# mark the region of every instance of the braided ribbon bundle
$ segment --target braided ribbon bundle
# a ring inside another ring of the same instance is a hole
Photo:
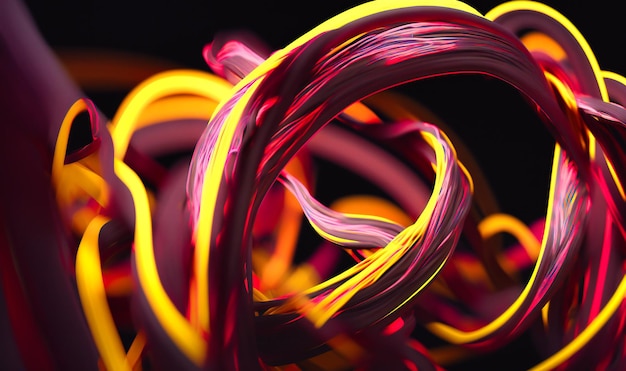
[[[354,7],[326,21],[273,54],[247,35],[223,35],[205,47],[204,57],[213,72],[174,69],[152,75],[133,88],[110,121],[86,98],[77,99],[61,122],[50,123],[39,139],[51,143],[49,210],[35,222],[55,221],[49,232],[57,242],[46,247],[58,269],[37,270],[28,246],[6,232],[2,248],[4,306],[11,322],[17,363],[30,367],[133,369],[286,369],[453,369],[479,358],[487,360],[521,338],[531,336],[534,349],[516,349],[537,369],[585,367],[626,368],[624,247],[626,240],[626,154],[626,78],[601,69],[584,38],[562,14],[540,3],[521,1],[505,3],[484,15],[457,1],[373,1]],[[433,114],[395,88],[414,82],[450,75],[479,75],[499,80],[520,94],[555,140],[546,215],[532,227],[494,208],[494,196],[470,153],[443,123],[429,121]],[[377,188],[380,195],[348,195],[328,206],[316,198],[316,161],[331,162]],[[90,136],[81,148],[69,150],[70,134],[87,112]],[[501,245],[495,235],[511,234],[517,243]],[[71,353],[56,344],[61,335],[70,338]],[[38,319],[35,324],[23,325],[28,316]],[[309,226],[316,238],[302,234]],[[31,304],[50,306],[47,312]],[[60,267],[75,267],[75,274]]]

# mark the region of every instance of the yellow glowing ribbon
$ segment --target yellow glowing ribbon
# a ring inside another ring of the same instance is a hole
[[[552,370],[563,363],[589,342],[602,328],[615,313],[626,297],[626,276],[623,276],[622,280],[614,293],[606,304],[598,314],[591,322],[588,326],[583,329],[579,335],[553,355],[539,364],[530,369],[533,371],[545,371]]]
[[[108,203],[108,187],[105,180],[99,175],[79,163],[67,164],[63,169],[62,174],[57,180],[57,197],[60,202],[64,204],[68,204],[80,194],[83,193],[96,200],[102,207]]]
[[[529,51],[533,52],[540,51],[548,55],[552,58],[557,61],[562,61],[566,59],[566,53],[564,49],[552,38],[545,34],[538,32],[534,31],[524,35],[519,39]]]
[[[65,160],[70,131],[73,122],[77,115],[83,111],[87,110],[87,106],[85,100],[79,99],[70,107],[62,122],[58,133],[53,156],[52,167],[52,183],[55,188],[58,188],[58,183],[59,183]]]
[[[78,248],[76,259],[76,277],[79,295],[87,321],[97,348],[107,369],[111,370],[130,371],[131,367],[127,361],[126,354],[107,302],[104,286],[98,244],[98,240],[101,229],[109,220],[102,216],[97,216],[91,222],[85,232]]]
[[[114,145],[115,158],[120,159],[124,158],[130,139],[143,112],[150,103],[164,97],[182,94],[197,95],[215,101],[219,101],[230,94],[231,84],[217,76],[204,72],[192,70],[176,70],[160,73],[150,78],[139,85],[124,99],[110,125],[110,130]],[[210,110],[213,106],[208,106],[206,110]]]
[[[209,161],[202,184],[200,210],[197,225],[202,227],[194,229],[195,238],[194,265],[194,274],[197,278],[196,283],[197,307],[197,322],[201,329],[208,333],[209,327],[209,288],[208,279],[209,249],[212,233],[211,229],[219,187],[224,171],[229,150],[240,118],[247,103],[260,81],[256,81],[251,88],[247,90],[241,98],[235,105],[231,113],[226,119],[214,147],[214,152]]]
[[[205,97],[189,95],[183,96],[168,96],[157,100],[147,105],[137,120],[135,126],[135,130],[148,126],[155,123],[184,119],[195,119],[207,121],[211,116],[214,110],[217,105],[217,101]]]
[[[543,261],[547,238],[543,238],[536,264],[529,280],[517,299],[502,313],[495,319],[487,324],[475,330],[469,331],[463,331],[442,323],[436,322],[428,324],[427,328],[433,333],[449,342],[456,344],[463,344],[479,340],[489,335],[504,325],[519,309],[521,305],[526,299],[531,289],[534,284],[538,273],[538,269]],[[553,216],[554,200],[557,181],[557,173],[559,160],[562,155],[560,146],[556,145],[555,150],[552,169],[550,188],[547,210],[547,217],[544,230],[544,236],[548,236],[551,225],[551,221]]]
[[[607,164],[610,173],[614,181],[619,193],[623,200],[626,200],[626,192],[622,184],[617,175],[611,162],[605,156],[605,160]],[[619,74],[609,71],[601,71],[602,75],[604,79],[610,79],[620,83],[626,87],[626,78]]]
[[[128,363],[132,366],[132,371],[141,371],[141,357],[146,344],[146,336],[143,331],[139,331],[136,335],[128,351],[127,356]]]
[[[529,259],[534,260],[537,258],[541,244],[529,228],[520,220],[510,215],[498,213],[500,214],[493,214],[484,219],[479,223],[478,228],[479,232],[484,240],[486,240],[499,233],[503,232],[507,232],[515,237],[526,251]],[[510,267],[505,267],[508,274],[512,273]]]
[[[167,334],[188,358],[199,367],[203,364],[206,348],[206,342],[193,328],[186,319],[177,309],[163,288],[157,269],[153,248],[151,216],[147,193],[141,180],[133,170],[120,160],[115,160],[114,167],[115,173],[128,189],[132,196],[135,213],[135,229],[134,246],[139,283],[143,287],[146,298],[157,319]]]
[[[507,13],[522,10],[527,10],[537,12],[545,15],[553,19],[562,25],[575,39],[583,51],[590,65],[594,75],[603,101],[609,102],[608,92],[599,64],[591,48],[586,40],[577,28],[564,16],[559,12],[547,5],[538,2],[530,1],[520,0],[518,1],[510,1],[502,4],[495,7],[484,16],[488,19],[494,21],[499,17]],[[596,152],[596,139],[587,129],[588,141],[589,139],[588,151],[591,161],[595,160]]]
[[[522,10],[528,10],[543,14],[553,19],[562,25],[576,40],[583,51],[589,62],[597,81],[601,96],[604,101],[608,101],[608,94],[598,62],[591,48],[586,40],[577,28],[564,16],[559,12],[547,5],[539,2],[521,0],[502,3],[486,13],[485,17],[490,20],[494,21],[504,14]]]
[[[85,197],[90,197],[103,206],[108,205],[109,195],[108,186],[103,178],[87,165],[97,165],[92,155],[85,158],[78,162],[65,165],[65,161],[70,132],[74,120],[79,113],[88,110],[87,101],[79,98],[70,108],[63,119],[58,133],[53,155],[51,174],[52,185],[55,189],[57,202],[60,206],[73,213],[70,217],[73,227],[78,233],[82,233],[95,214],[84,209],[78,202],[86,203]],[[76,207],[81,208],[75,212]]]

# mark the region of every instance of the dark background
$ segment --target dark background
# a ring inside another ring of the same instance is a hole
[[[195,67],[204,66],[199,50],[216,32],[232,29],[246,29],[252,31],[275,48],[279,48],[328,18],[361,2],[341,0],[322,2],[277,1],[273,0],[244,2],[240,1],[162,1],[102,0],[92,1],[70,0],[59,1],[27,0],[27,4],[47,41],[55,47],[104,47],[141,52],[160,56]],[[564,15],[578,27],[598,56],[603,68],[613,70],[626,70],[624,19],[619,2],[601,1],[543,1]],[[485,0],[465,1],[483,14],[504,1]]]

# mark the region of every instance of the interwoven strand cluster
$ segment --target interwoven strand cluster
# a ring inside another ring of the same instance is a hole
[[[1,336],[10,353],[0,366],[34,369],[110,369],[312,370],[381,369],[436,370],[461,367],[475,358],[486,359],[504,349],[530,354],[533,365],[510,365],[540,370],[586,368],[623,370],[626,366],[625,248],[626,244],[626,78],[601,69],[583,35],[557,11],[539,2],[507,1],[484,15],[463,3],[454,1],[371,1],[344,11],[271,54],[248,35],[226,34],[208,44],[202,52],[210,71],[173,69],[154,74],[132,88],[112,118],[108,119],[64,72],[34,30],[29,29],[25,10],[10,0],[0,10],[26,25],[20,42],[0,44],[13,58],[0,68],[9,71],[19,58],[39,54],[24,82],[7,78],[9,88],[15,87],[15,102],[33,99],[42,107],[28,122],[9,109],[1,130],[3,171],[28,170],[19,182],[3,184],[2,193],[25,195],[3,201],[0,249],[1,317],[8,326]],[[396,87],[449,75],[489,76],[502,82],[522,95],[555,140],[553,160],[544,217],[531,226],[497,210],[478,165],[446,127],[430,121],[431,113]],[[324,181],[317,162],[328,161],[381,190],[379,195],[352,193],[326,205],[316,198],[316,184]],[[71,132],[84,123],[91,134],[78,148],[70,148]],[[511,345],[522,337],[531,337],[533,349],[517,349]],[[497,234],[513,235],[516,243],[502,243]],[[81,66],[66,60],[70,74]],[[28,217],[13,217],[19,207]],[[9,36],[10,22],[0,30]]]

